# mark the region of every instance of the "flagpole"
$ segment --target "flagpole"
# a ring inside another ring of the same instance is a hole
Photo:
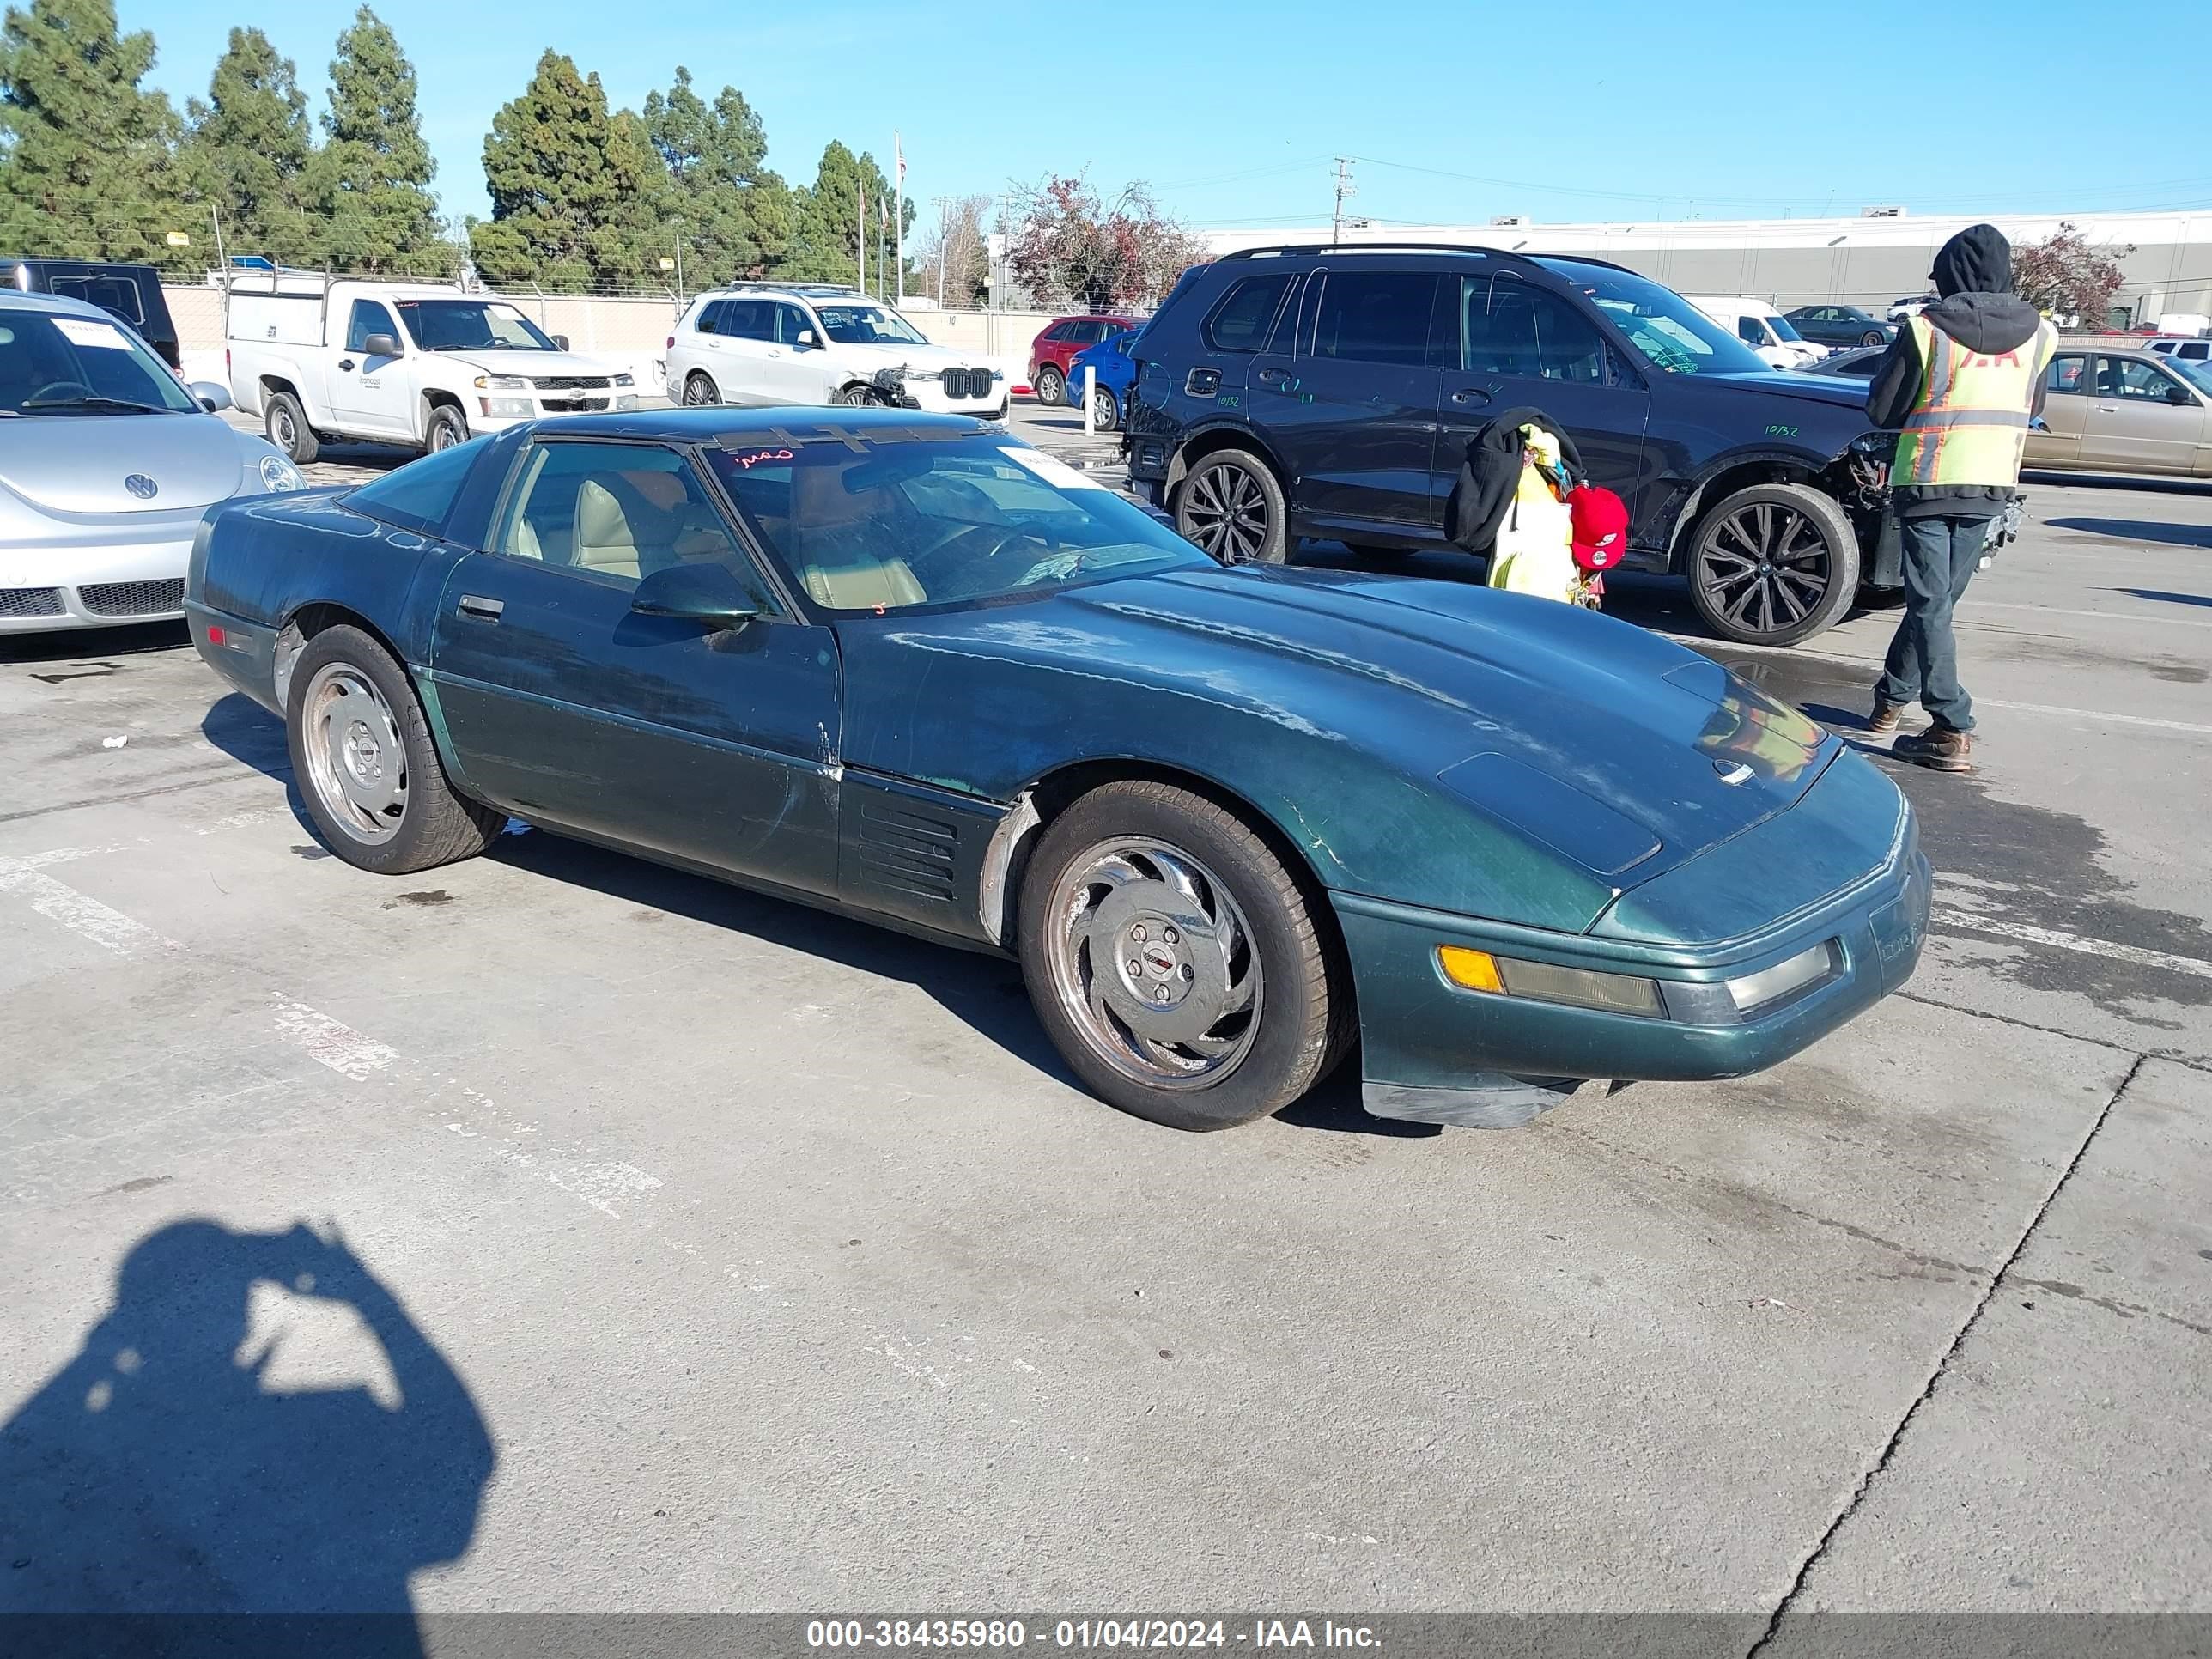
[[[902,151],[902,140],[896,129],[894,137],[895,160],[895,198],[893,210],[896,270],[895,283],[897,305],[903,306],[903,179],[905,169]]]

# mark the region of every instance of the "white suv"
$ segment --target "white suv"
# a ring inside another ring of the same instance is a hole
[[[686,310],[667,343],[666,378],[668,398],[679,404],[879,404],[1002,418],[1009,398],[1003,373],[927,340],[899,313],[854,289],[825,286],[746,283],[701,294]]]

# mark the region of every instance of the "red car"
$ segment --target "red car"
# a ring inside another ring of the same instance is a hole
[[[1032,343],[1028,380],[1039,403],[1055,406],[1071,401],[1067,395],[1068,365],[1075,356],[1092,345],[1137,326],[1140,319],[1121,315],[1095,313],[1058,318],[1037,335]]]

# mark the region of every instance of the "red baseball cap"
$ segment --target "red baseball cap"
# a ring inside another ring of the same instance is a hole
[[[1627,549],[1630,516],[1624,502],[1614,492],[1585,483],[1574,489],[1567,497],[1571,516],[1572,554],[1578,566],[1587,571],[1602,571],[1620,564]]]

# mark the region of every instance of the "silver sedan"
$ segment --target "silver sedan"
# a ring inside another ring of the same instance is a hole
[[[211,385],[187,388],[127,326],[95,306],[60,296],[12,293],[0,295],[0,635],[180,617],[188,554],[205,509],[235,496],[298,489],[305,482],[289,459],[259,437],[236,431],[211,411],[229,403],[227,390]]]

